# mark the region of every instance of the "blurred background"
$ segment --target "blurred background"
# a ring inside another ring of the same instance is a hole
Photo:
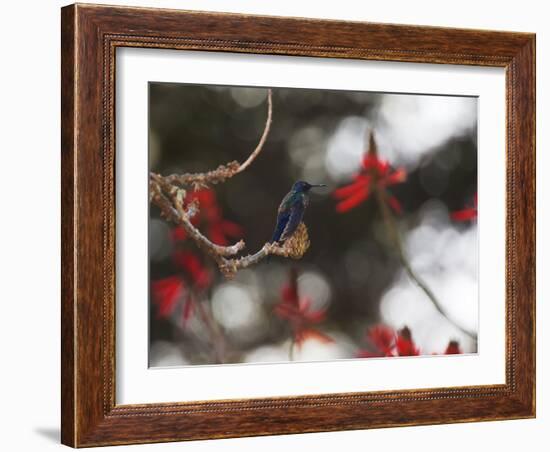
[[[270,362],[297,360],[323,360],[402,355],[427,355],[457,352],[476,353],[478,320],[476,195],[477,189],[477,99],[469,97],[396,94],[277,88],[273,89],[273,124],[262,152],[247,170],[223,183],[194,193],[200,204],[200,213],[192,220],[211,241],[224,245],[245,239],[247,254],[257,251],[272,237],[278,205],[296,180],[328,184],[328,188],[312,190],[304,221],[312,244],[302,259],[295,261],[274,256],[236,274],[234,280],[225,279],[210,258],[200,251],[181,229],[161,218],[158,208],[151,204],[149,230],[150,270],[150,367],[202,364]],[[151,171],[164,174],[207,171],[233,160],[244,161],[256,146],[264,128],[267,113],[266,88],[206,86],[162,83],[149,83],[149,158]],[[364,159],[371,130],[378,145],[379,162],[389,164],[388,174],[403,174],[385,188],[398,203],[393,216],[410,266],[433,292],[445,310],[443,316],[405,272],[373,195],[340,212],[334,191],[353,183],[357,175],[365,170]],[[400,352],[399,340],[409,341],[411,353]]]

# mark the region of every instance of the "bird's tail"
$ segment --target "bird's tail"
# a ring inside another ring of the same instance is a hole
[[[270,240],[269,243],[271,243],[271,244],[279,242],[281,234],[280,232],[276,231],[275,231]]]

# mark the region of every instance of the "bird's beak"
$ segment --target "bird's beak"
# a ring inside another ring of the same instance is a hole
[[[327,185],[325,184],[310,184],[312,188],[313,187],[327,187]]]

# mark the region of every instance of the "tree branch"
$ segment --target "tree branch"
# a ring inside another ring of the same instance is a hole
[[[239,166],[235,174],[237,174],[245,170],[254,160],[259,154],[263,148],[270,130],[271,125],[272,121],[272,90],[268,88],[267,100],[268,108],[266,121],[262,135],[256,147],[253,152],[249,155],[248,159]]]
[[[267,96],[267,116],[263,132],[257,145],[246,160],[241,164],[235,161],[220,166],[214,170],[203,173],[164,176],[150,172],[150,201],[159,207],[162,216],[171,221],[182,226],[192,240],[216,262],[221,272],[228,278],[232,277],[237,271],[257,264],[270,255],[276,255],[299,260],[307,250],[310,242],[305,224],[301,223],[293,235],[281,244],[267,242],[258,252],[238,258],[234,257],[246,247],[243,240],[229,246],[222,246],[214,244],[195,227],[191,221],[192,217],[198,213],[200,207],[197,201],[184,205],[184,201],[187,193],[183,186],[189,186],[193,189],[223,182],[248,168],[261,152],[267,139],[272,121],[272,92],[269,88]]]

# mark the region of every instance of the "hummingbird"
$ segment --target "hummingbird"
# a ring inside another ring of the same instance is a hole
[[[277,222],[271,241],[273,243],[284,241],[293,234],[302,220],[309,201],[308,193],[311,188],[318,187],[326,187],[326,184],[313,184],[303,181],[296,181],[293,185],[291,190],[282,200],[278,209]]]

